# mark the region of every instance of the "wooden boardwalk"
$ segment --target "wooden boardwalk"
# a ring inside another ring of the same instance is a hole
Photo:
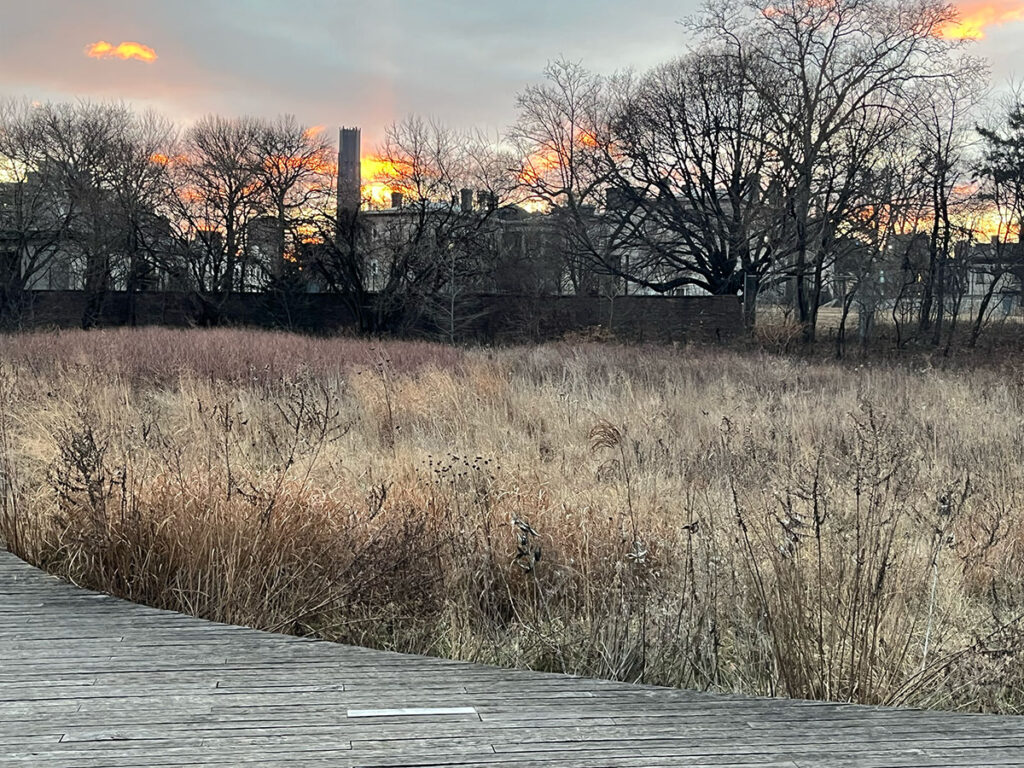
[[[712,695],[534,673],[372,651],[220,625],[128,603],[69,586],[0,551],[0,766],[120,767],[125,766],[538,766],[542,768],[598,768],[609,766],[765,766],[777,768],[899,766],[1024,766],[1024,719],[938,713]]]

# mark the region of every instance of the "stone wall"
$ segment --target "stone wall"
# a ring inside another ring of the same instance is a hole
[[[490,298],[490,308],[481,320],[484,336],[498,340],[546,340],[573,333],[602,329],[610,331],[619,338],[642,342],[682,342],[694,340],[719,340],[735,335],[742,330],[741,303],[739,297],[712,297],[621,296],[614,299],[580,296],[540,297],[496,296]]]
[[[642,342],[682,342],[694,340],[720,340],[736,334],[742,329],[741,303],[738,297],[692,297],[622,296],[612,299],[581,296],[540,297],[496,295],[461,301],[457,315],[457,336],[485,341],[543,341],[571,334],[603,334],[609,331],[619,338]],[[153,325],[186,326],[215,324],[266,327],[321,333],[355,332],[359,323],[353,305],[342,296],[330,294],[239,294],[204,299],[189,293],[159,292],[135,293],[112,292],[105,295],[95,315],[95,326]],[[80,327],[89,306],[86,294],[73,291],[43,291],[29,294],[17,324],[24,328]],[[445,336],[443,321],[418,320],[412,334]]]

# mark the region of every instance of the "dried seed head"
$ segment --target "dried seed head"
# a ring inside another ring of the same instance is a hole
[[[622,441],[622,434],[620,430],[610,423],[606,421],[602,421],[593,427],[589,434],[592,451],[597,451],[603,448],[614,448],[619,446]]]

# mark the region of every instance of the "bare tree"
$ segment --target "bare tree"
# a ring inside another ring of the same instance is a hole
[[[508,197],[507,161],[498,149],[481,137],[461,134],[437,122],[411,117],[389,127],[377,158],[389,172],[382,180],[394,193],[392,209],[359,211],[353,216],[339,216],[329,207],[322,208],[316,220],[320,237],[318,271],[330,288],[348,297],[364,331],[403,333],[414,327],[430,326],[454,339],[461,311],[473,312],[462,304],[486,272],[492,251],[495,214]]]
[[[297,264],[297,254],[303,239],[312,233],[301,228],[306,209],[329,194],[333,168],[333,151],[320,130],[298,124],[293,116],[282,116],[276,120],[262,124],[258,134],[256,151],[260,162],[257,173],[264,196],[268,215],[273,220],[271,258],[255,266],[265,270],[268,284],[280,286],[284,280],[286,268]]]
[[[926,221],[930,221],[929,265],[923,284],[919,324],[921,332],[932,331],[932,343],[938,346],[943,332],[947,282],[956,276],[952,273],[947,274],[955,243],[970,236],[963,225],[965,209],[971,202],[971,152],[977,136],[973,129],[977,108],[985,94],[986,67],[976,59],[964,58],[958,64],[954,76],[929,82],[913,100],[915,107],[913,115],[920,137],[917,155]]]
[[[872,336],[877,312],[884,302],[900,302],[902,309],[911,290],[917,287],[917,271],[907,268],[919,239],[915,234],[920,228],[923,214],[920,196],[921,183],[917,159],[919,135],[914,126],[908,124],[887,141],[884,159],[870,174],[871,183],[863,188],[857,203],[859,215],[848,220],[837,243],[833,272],[834,294],[841,310],[840,322],[836,340],[836,354],[841,357],[845,351],[847,324],[852,308],[857,307],[858,334],[862,349],[867,346]]]
[[[601,292],[595,276],[611,274],[615,277],[633,225],[625,215],[612,224],[594,214],[605,207],[612,168],[612,137],[617,89],[628,90],[631,86],[631,78],[625,77],[612,81],[588,71],[580,62],[560,60],[547,65],[545,82],[528,87],[516,98],[520,116],[509,134],[520,160],[515,170],[526,198],[547,208],[559,228],[564,256],[564,267],[570,290],[576,294]]]
[[[81,323],[88,327],[97,321],[107,292],[122,284],[132,293],[142,272],[143,252],[154,249],[163,164],[154,162],[168,146],[173,130],[167,121],[151,113],[137,115],[123,105],[89,103],[24,105],[5,102],[0,140],[4,170],[2,228],[6,243],[3,294],[14,299],[27,288],[51,287],[80,288],[88,295]]]
[[[70,209],[74,211],[64,246],[66,254],[74,254],[83,275],[83,288],[88,297],[82,323],[85,328],[93,325],[109,287],[113,261],[118,248],[119,222],[109,191],[109,177],[113,155],[113,126],[128,115],[123,107],[108,107],[79,103],[45,105],[39,109],[35,129],[41,133],[46,164],[56,171],[63,198]]]
[[[1024,104],[1018,94],[997,125],[977,128],[983,140],[983,155],[977,169],[982,185],[982,199],[992,207],[997,228],[993,238],[989,263],[991,271],[988,289],[975,316],[970,342],[972,346],[976,344],[996,290],[1006,274],[1013,272],[1019,281],[1024,280],[1024,246],[1021,241],[1021,234],[1024,230]]]
[[[129,115],[127,119],[115,125],[111,145],[112,152],[109,183],[121,221],[122,257],[119,264],[120,280],[128,296],[127,323],[134,325],[136,321],[136,295],[140,290],[156,287],[160,281],[159,272],[168,266],[168,252],[170,248],[169,227],[162,214],[170,156],[176,141],[176,130],[171,122],[155,112],[148,111],[138,115]]]
[[[631,256],[624,278],[660,292],[692,284],[712,294],[734,295],[743,289],[744,275],[760,280],[772,265],[773,243],[779,241],[781,217],[774,204],[773,156],[760,131],[766,120],[763,101],[748,82],[757,75],[743,71],[755,64],[707,46],[648,73],[622,97],[615,120],[608,179],[617,205],[606,212],[612,220],[623,217]]]
[[[263,166],[260,148],[263,126],[255,119],[206,116],[185,131],[183,153],[172,165],[169,180],[172,186],[173,219],[181,246],[188,254],[186,260],[196,286],[201,293],[217,292],[222,298],[245,286],[244,254],[247,226],[262,210],[264,190],[260,174]],[[220,308],[211,304],[206,308],[215,314]]]
[[[120,131],[135,118],[125,105],[78,102],[73,104],[44,104],[34,109],[31,128],[38,140],[41,153],[40,167],[44,168],[48,181],[67,213],[64,235],[60,246],[61,254],[81,276],[81,286],[87,298],[82,319],[84,328],[93,325],[99,317],[106,295],[113,287],[114,273],[124,252],[124,239],[127,223],[115,190],[123,145],[118,139]]]
[[[770,72],[772,76],[752,78],[751,83],[766,104],[764,135],[780,164],[792,226],[788,272],[793,280],[795,301],[805,340],[812,341],[828,270],[835,255],[834,244],[862,184],[859,176],[905,116],[909,88],[923,80],[939,80],[949,75],[947,52],[954,44],[940,38],[941,27],[955,18],[955,10],[940,0],[783,0],[745,0],[713,4],[700,22],[706,33],[741,60],[759,59],[758,72]]]
[[[27,288],[60,285],[70,288],[70,265],[61,262],[61,248],[67,237],[75,211],[63,193],[59,169],[48,163],[45,142],[40,126],[44,118],[28,101],[7,100],[0,103],[0,322],[7,325],[18,323]],[[64,272],[63,279],[48,280],[55,272]]]

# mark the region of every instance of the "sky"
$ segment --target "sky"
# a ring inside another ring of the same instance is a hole
[[[34,100],[113,99],[155,108],[184,124],[207,113],[272,116],[288,112],[307,125],[359,125],[368,144],[379,141],[386,125],[413,113],[434,117],[450,125],[501,131],[515,118],[515,94],[540,79],[546,62],[563,56],[605,73],[628,67],[641,70],[686,51],[689,34],[680,21],[700,8],[698,0],[259,0],[0,0],[0,96],[23,96]],[[965,0],[964,13],[978,19],[984,38],[972,46],[975,53],[989,57],[997,84],[1013,76],[1024,27],[1024,0]]]

